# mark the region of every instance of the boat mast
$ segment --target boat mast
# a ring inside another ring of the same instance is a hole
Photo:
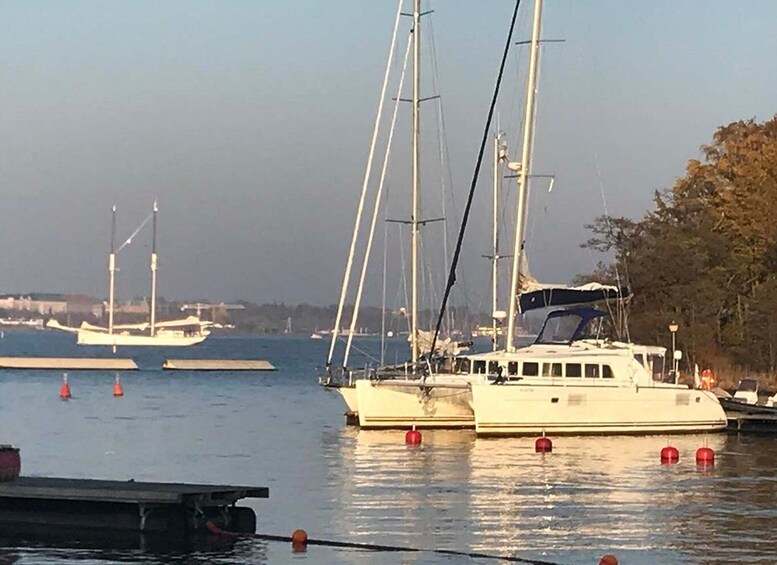
[[[524,124],[522,152],[518,186],[518,200],[516,218],[516,230],[514,243],[512,273],[509,301],[508,328],[506,342],[506,351],[515,351],[514,339],[515,335],[515,320],[517,313],[517,303],[521,264],[524,252],[525,214],[532,148],[535,105],[535,98],[541,22],[542,0],[535,0],[527,94]]]
[[[157,284],[157,252],[156,248],[157,238],[157,217],[158,207],[156,199],[153,206],[152,241],[151,264],[151,293],[150,316],[150,336],[155,337],[156,304]]]
[[[109,334],[113,334],[114,318],[115,275],[115,244],[116,222],[116,205],[113,205],[112,210],[111,235],[110,245],[109,262],[109,318],[108,323]]]
[[[498,292],[498,263],[500,258],[498,254],[498,198],[499,176],[500,146],[501,134],[497,133],[494,138],[493,179],[493,207],[492,230],[492,253],[491,257],[492,265],[492,351],[496,351],[498,342],[498,332],[496,315],[498,304],[497,300]]]
[[[413,113],[413,161],[411,235],[411,283],[412,287],[411,300],[411,360],[414,366],[418,360],[418,239],[419,196],[420,150],[419,144],[420,116],[420,8],[421,0],[414,0],[413,19],[413,91],[412,95]]]

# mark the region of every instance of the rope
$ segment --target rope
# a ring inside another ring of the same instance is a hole
[[[327,368],[331,367],[332,360],[342,317],[349,283],[357,239],[369,181],[380,124],[396,42],[403,0],[399,0],[397,8],[392,36],[392,40],[387,61],[370,147],[360,198],[357,210],[349,252],[343,279],[339,304],[333,329],[331,342],[327,360]]]
[[[503,54],[495,87],[484,130],[480,148],[461,225],[445,291],[432,342],[430,351],[434,351],[451,291],[456,282],[456,269],[459,261],[463,240],[473,201],[476,186],[486,146],[489,138],[489,134],[509,50],[511,44],[517,16],[521,0],[516,0],[508,35]]]
[[[519,563],[534,565],[560,565],[559,563],[541,560],[526,559],[521,557],[455,550],[411,547],[382,544],[374,544],[328,540],[308,539],[306,545],[314,545],[341,548],[359,549],[380,552],[399,552],[418,553],[422,552],[443,555],[496,560],[504,562]],[[254,534],[245,534],[246,537],[268,541],[292,543],[292,538],[288,536],[283,536],[268,534],[256,533]],[[212,533],[232,537],[244,535],[222,530],[210,521],[206,526]]]
[[[614,316],[609,301],[605,301],[611,318],[617,323],[616,331],[619,338],[625,337],[625,342],[631,342],[630,335],[627,319],[625,306],[622,307],[620,303],[616,304],[618,317]],[[594,155],[600,190],[605,221],[608,229],[612,234],[612,227],[606,201],[604,182],[599,162],[598,154],[595,150]],[[617,286],[620,292],[621,286],[621,278],[617,259],[614,263]],[[628,270],[626,260],[624,257],[624,265],[626,280],[628,284]]]
[[[120,252],[123,248],[132,243],[133,238],[137,236],[137,235],[153,217],[153,211],[140,225],[129,237],[116,251],[116,253]]]
[[[368,238],[363,260],[348,338],[343,359],[343,366],[347,367],[354,332],[356,325],[362,297],[376,226],[380,208],[381,199],[385,184],[385,180],[390,157],[401,94],[406,72],[413,37],[411,32],[408,38],[392,116],[387,145],[382,167],[378,189],[375,197],[375,201]]]
[[[370,360],[377,363],[381,360],[377,358],[365,350],[361,349],[355,345],[350,346],[356,351],[366,357]],[[338,339],[345,342],[345,338],[339,335]]]

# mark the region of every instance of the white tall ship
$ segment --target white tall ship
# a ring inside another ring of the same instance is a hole
[[[160,322],[156,321],[157,270],[158,260],[156,247],[157,233],[157,220],[158,206],[155,200],[152,215],[153,228],[151,262],[151,298],[149,323],[114,325],[115,303],[115,283],[116,261],[115,238],[116,224],[116,206],[112,210],[111,244],[109,256],[109,282],[108,327],[97,326],[84,322],[78,327],[70,327],[62,325],[55,319],[50,319],[46,326],[50,328],[75,333],[78,345],[96,345],[116,347],[121,346],[138,346],[175,347],[195,345],[205,340],[210,333],[209,327],[212,322],[202,320],[196,316]]]
[[[552,312],[533,346],[515,349],[517,310],[576,304],[620,297],[620,289],[594,284],[573,288],[535,284],[522,269],[525,262],[524,253],[527,190],[530,176],[542,0],[535,0],[528,87],[521,162],[509,167],[519,172],[514,248],[505,349],[479,355],[455,356],[428,363],[424,373],[407,370],[405,375],[375,373],[372,378],[353,381],[354,395],[348,386],[341,392],[350,410],[358,413],[359,425],[365,428],[404,428],[413,425],[426,428],[474,427],[480,435],[514,435],[547,433],[649,433],[719,431],[726,427],[725,413],[713,394],[665,380],[663,372],[665,349],[607,340],[602,331],[602,313],[589,308]]]

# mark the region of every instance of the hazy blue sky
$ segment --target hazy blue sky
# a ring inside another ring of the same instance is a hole
[[[0,238],[3,242],[0,292],[28,290],[105,293],[110,206],[119,206],[119,233],[126,235],[143,220],[156,196],[160,204],[161,293],[166,296],[324,303],[336,302],[396,5],[395,0],[199,1],[38,1],[0,1]],[[769,0],[671,0],[644,2],[617,0],[546,0],[543,36],[567,41],[543,48],[535,172],[557,174],[552,194],[536,188],[530,231],[533,273],[542,280],[564,282],[600,259],[577,247],[587,237],[582,225],[603,212],[602,186],[610,214],[641,215],[649,206],[653,190],[669,186],[718,125],[743,118],[769,119],[777,110],[777,3]],[[513,4],[512,0],[436,0],[432,20],[456,201],[464,201]],[[489,171],[486,167],[464,268],[475,302],[487,295],[487,264],[479,255],[488,251]],[[120,295],[125,298],[147,292],[148,232],[120,254]],[[520,124],[526,52],[513,51],[499,119],[514,140]],[[390,185],[398,189],[407,183],[407,128],[399,130]],[[516,39],[528,39],[531,1],[524,0]],[[424,106],[427,139],[436,137],[433,102]],[[376,304],[380,297],[374,283],[365,300]],[[424,94],[434,94],[427,65]]]

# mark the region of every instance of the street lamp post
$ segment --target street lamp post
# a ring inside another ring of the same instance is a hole
[[[673,319],[668,326],[672,336],[672,352],[673,368],[675,384],[677,382],[678,374],[678,361],[676,357],[676,333],[680,327],[678,325]]]

